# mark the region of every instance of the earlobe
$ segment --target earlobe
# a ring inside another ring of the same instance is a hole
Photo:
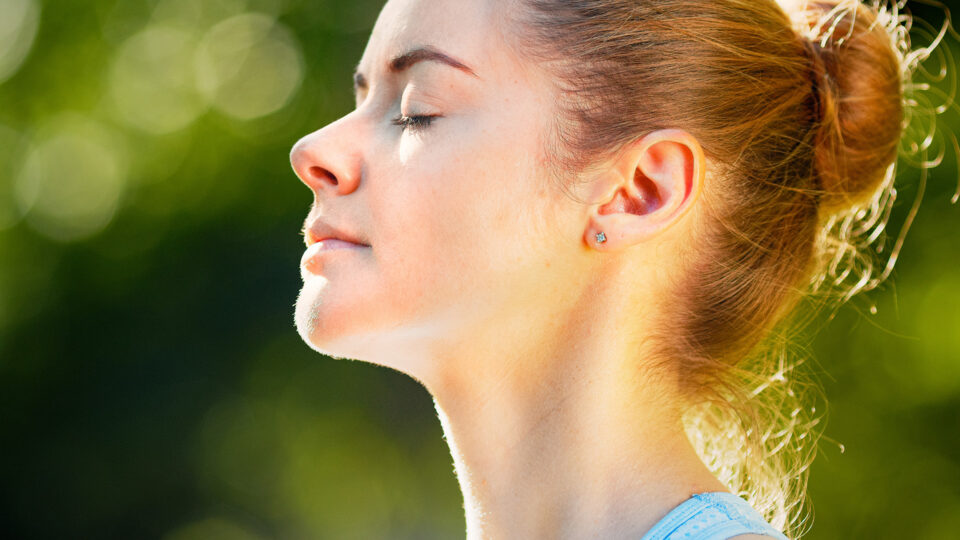
[[[705,159],[698,141],[688,133],[678,130],[661,130],[649,134],[629,145],[616,159],[610,170],[612,181],[607,184],[608,194],[591,212],[591,218],[585,236],[588,245],[600,251],[615,251],[630,247],[662,232],[678,221],[692,206],[699,196],[705,171]]]

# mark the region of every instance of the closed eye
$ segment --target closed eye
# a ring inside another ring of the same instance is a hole
[[[435,119],[440,117],[440,115],[418,115],[410,116],[400,115],[392,119],[392,124],[399,126],[405,131],[408,129],[413,132],[423,130],[430,126]]]

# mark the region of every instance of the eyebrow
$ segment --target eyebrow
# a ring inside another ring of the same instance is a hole
[[[479,77],[471,68],[460,61],[430,46],[426,46],[413,49],[394,58],[388,64],[390,73],[400,73],[416,64],[420,62],[429,61],[440,63],[450,66],[479,79]],[[366,78],[358,69],[354,74],[353,78],[355,91],[368,88],[368,83]]]

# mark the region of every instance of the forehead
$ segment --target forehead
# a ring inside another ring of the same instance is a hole
[[[416,47],[431,46],[467,64],[484,79],[482,72],[488,72],[493,68],[502,69],[505,58],[500,52],[506,48],[502,39],[505,2],[498,0],[389,0],[381,11],[358,67],[359,71],[372,74],[382,71],[389,60]]]

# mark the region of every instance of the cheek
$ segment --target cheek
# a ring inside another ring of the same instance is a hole
[[[385,218],[378,220],[381,243],[374,251],[385,278],[388,293],[401,303],[458,294],[459,284],[468,280],[483,248],[482,207],[489,194],[478,197],[466,181],[473,174],[452,162],[442,163],[435,160],[428,166],[416,166],[410,163],[389,189],[383,191],[374,212]]]
[[[509,287],[510,275],[520,273],[536,252],[531,247],[547,220],[544,215],[548,201],[544,180],[538,177],[524,139],[514,132],[508,136],[497,136],[495,131],[480,130],[473,136],[450,137],[447,142],[424,146],[411,154],[386,189],[381,190],[375,212],[383,216],[382,269],[387,274],[388,288],[399,301],[409,301],[413,297],[429,297],[432,301],[460,299],[482,292],[488,294],[498,287]]]

